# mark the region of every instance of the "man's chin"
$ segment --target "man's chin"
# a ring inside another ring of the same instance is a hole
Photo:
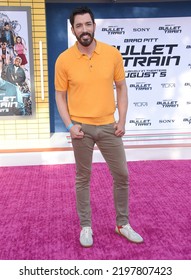
[[[80,41],[81,45],[83,45],[85,47],[91,46],[89,45],[93,42],[89,40],[86,41]]]
[[[85,47],[89,47],[91,43],[92,42],[88,43],[83,43],[82,45]]]

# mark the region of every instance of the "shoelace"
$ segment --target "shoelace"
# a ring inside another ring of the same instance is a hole
[[[86,227],[84,228],[83,229],[82,234],[85,235],[86,239],[89,235],[90,234],[92,234],[92,232],[91,228]]]
[[[134,237],[136,234],[134,230],[133,230],[129,224],[128,224],[125,226],[123,227],[126,228]]]
[[[123,228],[127,229],[133,233],[134,231],[129,224],[128,224],[123,227]]]

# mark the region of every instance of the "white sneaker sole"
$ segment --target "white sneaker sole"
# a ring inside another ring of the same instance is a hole
[[[91,245],[85,245],[80,242],[80,245],[85,248],[88,248],[93,246],[93,242]]]

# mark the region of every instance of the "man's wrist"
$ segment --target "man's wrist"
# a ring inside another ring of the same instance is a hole
[[[70,129],[75,125],[71,122],[66,128],[69,132],[70,130]]]

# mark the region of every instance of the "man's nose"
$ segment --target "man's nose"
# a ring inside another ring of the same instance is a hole
[[[83,32],[86,32],[87,30],[87,26],[84,24],[82,27]]]

